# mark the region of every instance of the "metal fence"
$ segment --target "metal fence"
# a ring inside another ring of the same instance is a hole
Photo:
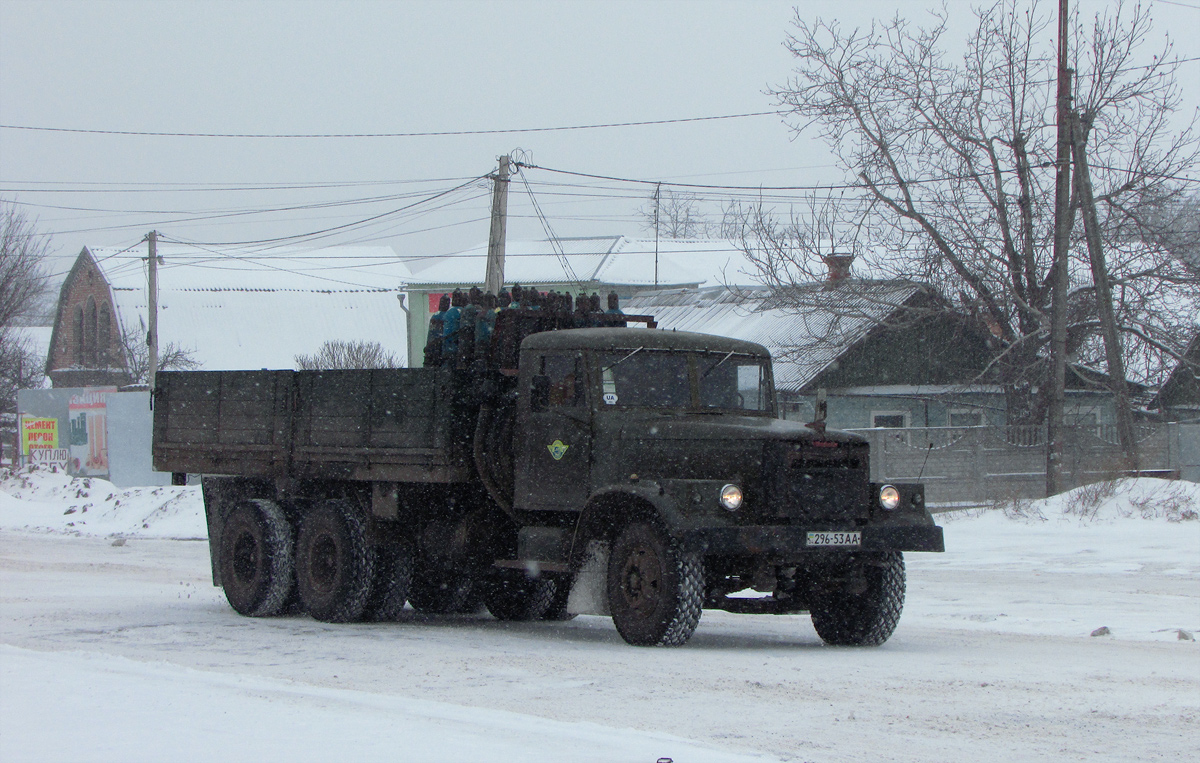
[[[980,427],[883,428],[851,430],[871,441],[871,475],[876,481],[919,481],[925,484],[928,504],[981,504],[1011,498],[1044,498],[1047,443],[1045,426]],[[1068,488],[1120,475],[1122,455],[1113,426],[1079,426],[1066,428],[1064,468]],[[1153,424],[1136,426],[1138,470],[1177,478],[1185,465],[1180,462],[1180,427],[1174,424]]]

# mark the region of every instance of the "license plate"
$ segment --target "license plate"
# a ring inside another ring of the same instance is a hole
[[[806,546],[861,546],[861,532],[855,531],[853,532],[807,532]]]

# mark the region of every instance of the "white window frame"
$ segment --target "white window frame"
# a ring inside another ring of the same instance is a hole
[[[982,410],[975,408],[950,408],[947,412],[947,426],[985,426],[987,422]],[[954,415],[974,415],[979,417],[979,423],[972,425],[957,425],[952,423]]]
[[[880,427],[875,424],[877,416],[898,416],[902,417],[902,428],[906,429],[911,427],[911,412],[906,410],[872,410],[870,413],[870,428],[893,429],[898,427]]]

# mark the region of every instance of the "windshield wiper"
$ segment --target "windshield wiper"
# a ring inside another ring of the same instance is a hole
[[[609,365],[602,369],[602,372],[606,372],[623,362],[644,349],[644,345],[632,351],[619,360]]]
[[[736,351],[730,351],[721,359],[704,371],[700,378],[704,379],[714,370],[735,354]]]

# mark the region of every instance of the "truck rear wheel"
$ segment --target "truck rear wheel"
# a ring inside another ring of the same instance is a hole
[[[482,587],[483,601],[489,612],[499,620],[526,621],[541,619],[549,609],[555,598],[556,582],[544,576],[531,578],[522,570],[495,570]]]
[[[884,552],[860,562],[862,575],[866,582],[865,590],[855,593],[843,591],[823,594],[816,598],[810,610],[813,626],[823,641],[830,645],[849,646],[876,646],[885,642],[895,630],[903,608],[906,578],[902,552]]]
[[[246,616],[259,617],[276,615],[282,611],[292,589],[294,564],[291,527],[281,508],[271,500],[242,500],[226,517],[220,536],[220,579],[227,599],[235,611]]]
[[[413,571],[413,554],[410,546],[402,543],[377,547],[375,558],[375,577],[370,597],[364,612],[364,619],[378,622],[399,620],[409,594]]]
[[[328,500],[313,507],[305,514],[297,539],[296,576],[302,603],[311,616],[324,622],[351,622],[361,619],[371,592],[375,564],[374,553],[366,538],[366,523],[346,501]]]
[[[626,527],[617,538],[610,553],[607,575],[608,602],[616,629],[628,643],[641,646],[680,646],[690,638],[700,619],[704,592],[703,563],[701,554],[684,552],[666,532],[656,525],[637,523]]]

